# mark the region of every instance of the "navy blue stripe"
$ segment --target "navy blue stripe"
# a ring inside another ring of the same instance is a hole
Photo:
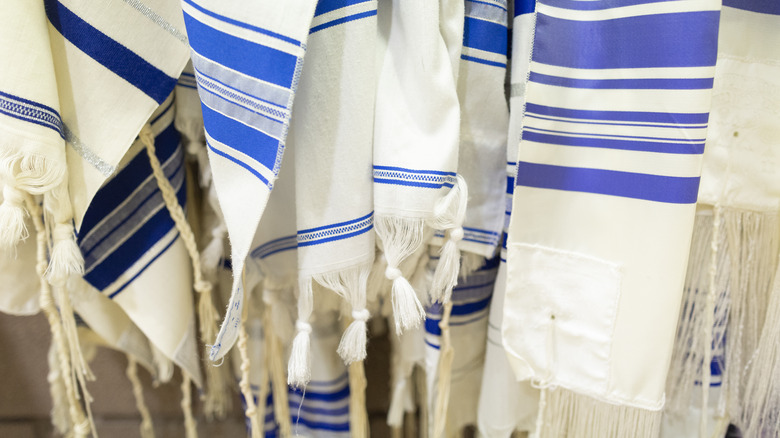
[[[287,88],[291,88],[294,74],[298,58],[291,54],[224,33],[200,22],[184,12],[184,18],[190,43],[193,49],[199,54],[213,61],[252,77]]]
[[[371,0],[318,0],[314,15],[315,17],[332,11],[338,9],[370,1]]]
[[[372,180],[376,183],[407,186],[415,187],[428,188],[439,189],[445,187],[450,188],[454,185],[449,183],[438,184],[404,181],[406,180],[396,180],[375,178]]]
[[[456,176],[456,172],[448,172],[432,170],[418,170],[398,167],[386,166],[374,165],[372,169],[379,170],[401,171],[403,172],[419,174],[427,174],[449,176]]]
[[[261,174],[257,171],[247,164],[217,149],[212,146],[207,142],[207,146],[212,152],[229,160],[241,166],[261,180],[264,184],[268,185],[268,180]]]
[[[149,267],[173,245],[179,237],[178,232],[172,241],[168,244],[153,258],[143,268],[124,284],[119,288],[111,294],[107,297],[112,299],[120,293],[127,287]]]
[[[153,126],[157,121],[165,115],[172,109],[175,102],[175,97],[169,101],[169,102],[166,108],[164,109],[148,123]]]
[[[463,45],[467,47],[503,55],[507,55],[507,48],[508,32],[506,26],[492,22],[465,16],[464,27]]]
[[[216,18],[224,22],[257,32],[269,36],[303,47],[302,43],[294,39],[278,33],[239,21],[216,13],[200,6],[191,0],[183,0],[183,1],[202,13],[209,16]]]
[[[368,17],[377,15],[377,10],[371,10],[337,19],[332,21],[321,24],[311,28],[309,33],[312,34],[319,31],[338,25]]]
[[[775,15],[780,15],[780,1],[774,0],[723,0],[722,5],[725,6],[744,10],[754,12]]]
[[[348,385],[335,392],[330,393],[318,392],[306,389],[304,397],[304,392],[298,388],[289,388],[289,392],[296,394],[303,397],[307,399],[319,401],[335,401],[342,400],[348,397],[350,393]]]
[[[0,107],[0,113],[8,116],[14,118],[27,122],[33,123],[53,130],[56,132],[64,139],[64,134],[60,128],[50,123],[43,120],[31,117],[26,117],[16,113],[4,110]]]
[[[578,10],[601,10],[627,6],[638,5],[642,4],[666,2],[675,0],[597,0],[593,1],[571,0],[540,0],[541,3],[551,6],[560,8]]]
[[[319,227],[297,231],[298,234],[304,234],[322,230],[336,228],[356,223],[358,223],[367,219],[373,215],[373,210],[372,212],[362,217],[355,219],[334,224]]]
[[[460,304],[454,303],[452,310],[451,315],[466,315],[480,311],[486,309],[489,305],[493,296],[491,295],[479,301],[464,304]],[[492,286],[495,283],[493,282],[479,287],[485,287]]]
[[[268,169],[273,169],[280,149],[280,141],[263,132],[224,115],[212,109],[206,105],[201,105],[206,130],[212,138],[252,158]]]
[[[61,118],[58,112],[53,108],[41,103],[27,99],[11,94],[0,91],[0,96],[19,101],[44,111],[52,113],[52,115],[61,120]]]
[[[564,136],[534,132],[525,130],[522,135],[523,140],[549,144],[554,144],[568,146],[593,147],[597,148],[652,152],[678,154],[703,154],[705,143],[670,143],[652,142],[637,140],[625,140]]]
[[[594,120],[619,121],[678,124],[706,124],[708,121],[709,113],[672,113],[650,112],[616,111],[606,111],[573,109],[553,107],[540,105],[528,102],[526,105],[526,112],[549,116],[571,118]]]
[[[344,407],[332,409],[320,408],[308,406],[304,403],[304,404],[297,403],[294,401],[290,401],[289,406],[297,410],[298,409],[303,412],[320,415],[329,416],[336,416],[347,415],[349,412],[349,405],[345,405]]]
[[[653,78],[631,79],[576,79],[542,74],[531,71],[529,77],[529,81],[544,84],[572,88],[599,89],[710,89],[713,85],[713,78]]]
[[[470,61],[491,66],[503,68],[506,68],[506,64],[498,62],[492,61],[487,60],[475,57],[462,54],[461,57],[462,60]]]
[[[700,177],[675,177],[586,168],[568,167],[525,162],[520,161],[518,167],[517,186],[521,186],[590,193],[668,203],[683,204],[696,203]]]
[[[296,423],[300,423],[310,429],[325,430],[337,432],[348,432],[350,427],[349,422],[332,424],[313,421],[308,420],[302,417],[298,417],[294,419]]]
[[[148,155],[144,152],[140,152],[122,169],[112,178],[108,180],[95,196],[84,216],[79,232],[79,242],[81,242],[98,223],[122,204],[152,173]],[[156,155],[161,163],[165,163],[177,150],[180,137],[172,123],[155,138]]]
[[[44,0],[47,17],[52,25],[56,29],[69,41],[80,50],[111,71],[145,93],[151,98],[160,104],[166,99],[176,85],[176,79],[168,75],[132,51],[89,24],[56,0]]]
[[[298,247],[302,247],[315,245],[324,243],[332,241],[341,240],[349,238],[366,233],[373,228],[373,224],[365,228],[355,231],[351,233],[339,235],[321,239],[314,240],[310,240],[305,242],[298,242]]]
[[[533,60],[544,64],[574,68],[592,69],[713,66],[716,60],[719,15],[718,11],[689,12],[637,16],[601,21],[576,21],[557,18],[538,13],[533,54]]]
[[[536,0],[514,0],[514,15],[517,16],[534,12],[535,8]]]

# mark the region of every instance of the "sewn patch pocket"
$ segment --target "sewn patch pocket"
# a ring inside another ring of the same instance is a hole
[[[595,395],[606,393],[610,372],[610,358],[613,333],[620,292],[622,273],[619,265],[585,255],[536,245],[511,244],[508,249],[508,276],[502,328],[504,345],[519,380],[529,379],[545,384],[552,384]]]

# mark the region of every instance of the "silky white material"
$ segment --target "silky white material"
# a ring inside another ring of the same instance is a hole
[[[183,0],[182,7],[192,50],[193,63],[203,105],[205,130],[214,182],[231,242],[231,259],[234,273],[232,294],[224,321],[210,353],[211,360],[218,360],[231,348],[237,337],[237,328],[241,318],[242,294],[240,286],[241,276],[254,236],[280,168],[294,97],[301,71],[309,29],[316,2],[312,0],[298,0],[282,4],[271,1],[253,3],[206,0]],[[264,144],[248,147],[243,143],[263,140]],[[224,51],[219,47],[235,47],[234,51]],[[265,102],[273,102],[277,109],[270,108]],[[235,135],[237,127],[242,127],[242,133]],[[275,60],[262,64],[261,59]]]
[[[646,52],[599,52],[603,59],[584,57],[561,62],[556,44],[571,48],[575,37],[590,35],[602,42],[618,36],[584,32],[616,13],[629,22],[647,26],[648,31],[636,32],[620,27],[625,40],[650,38],[651,29],[668,22],[651,18],[665,9],[620,9],[583,12],[538,3],[531,80],[527,82],[523,140],[518,151],[519,170],[514,195],[508,247],[508,281],[502,325],[503,342],[518,379],[566,388],[605,402],[657,411],[663,406],[666,365],[670,359],[692,229],[701,156],[694,148],[666,154],[598,147],[565,146],[546,140],[524,138],[547,130],[586,136],[593,132],[623,134],[631,132],[615,122],[591,128],[554,117],[552,122],[538,115],[541,110],[568,111],[586,120],[598,111],[608,120],[618,114],[679,113],[708,113],[711,95],[706,81],[694,90],[634,89],[630,83],[613,90],[594,87],[587,81],[610,76],[609,69],[596,71],[576,66],[600,65],[649,67],[632,69],[632,74],[680,77],[713,77],[713,66],[691,71],[679,66],[655,70],[644,57],[661,46]],[[701,11],[700,15],[679,15],[698,19],[694,23],[665,30],[676,33],[700,25],[700,37],[686,40],[702,57],[701,63],[713,62],[719,2],[685,2],[668,12]],[[660,175],[677,185],[656,195],[642,191],[631,192],[634,183],[611,182],[618,174],[631,182],[635,175]],[[671,124],[667,130],[655,134],[683,142],[704,134],[707,126],[693,127],[690,134]],[[603,309],[597,315],[571,307],[574,302],[587,302],[586,291],[598,290],[598,298],[586,307]],[[523,319],[532,307],[547,319],[545,331]],[[550,85],[545,78],[553,72],[567,81],[566,86]],[[569,22],[561,20],[576,20],[578,34],[564,33]],[[557,277],[539,278],[537,272],[555,273]],[[593,277],[597,267],[605,276]],[[561,287],[548,295],[554,284]],[[571,62],[570,68],[555,64]],[[631,135],[642,136],[641,129]],[[561,273],[564,262],[569,269]]]

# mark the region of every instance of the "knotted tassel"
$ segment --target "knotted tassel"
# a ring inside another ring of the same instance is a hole
[[[309,322],[313,309],[313,289],[312,278],[301,280],[299,296],[297,304],[298,308],[298,318],[296,322],[296,335],[293,341],[290,358],[288,365],[288,384],[297,387],[303,387],[309,382],[311,377],[310,366],[310,336],[312,328]]]
[[[377,215],[375,223],[376,234],[381,241],[387,263],[385,274],[386,278],[392,282],[392,301],[396,330],[400,335],[404,330],[418,326],[425,316],[424,308],[408,280],[403,275],[399,267],[402,262],[417,251],[422,244],[425,224],[423,220],[389,217]]]
[[[57,286],[63,286],[67,279],[75,275],[82,276],[84,272],[84,261],[76,241],[73,224],[73,211],[66,180],[44,195],[44,202],[53,219],[54,225],[52,231],[53,244],[51,250],[49,264],[45,275],[51,284]]]
[[[443,246],[440,255],[440,259],[434,274],[430,292],[433,301],[446,302],[450,300],[452,290],[457,283],[460,266],[461,253],[458,244],[464,238],[464,231],[462,225],[465,218],[468,195],[468,189],[464,178],[457,174],[456,183],[450,191],[436,206],[434,210],[433,228],[447,231],[448,239]]]
[[[365,308],[357,310],[352,310],[352,321],[345,331],[342,337],[337,351],[347,365],[356,362],[363,361],[366,357],[367,331],[367,322],[370,317],[370,312]]]
[[[25,193],[17,189],[11,184],[7,182],[3,189],[3,201],[0,205],[0,239],[0,247],[7,251],[13,251],[19,242],[26,239],[29,235],[25,222],[27,212],[24,207],[25,197]]]

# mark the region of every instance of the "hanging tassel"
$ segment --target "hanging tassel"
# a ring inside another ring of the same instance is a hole
[[[312,277],[301,281],[297,307],[298,305],[298,318],[296,322],[296,335],[293,341],[290,358],[288,366],[288,384],[295,387],[303,387],[309,382],[311,377],[310,366],[310,337],[312,328],[309,322],[313,309],[313,290]]]
[[[282,437],[292,437],[292,428],[288,398],[288,388],[285,380],[284,369],[282,362],[283,352],[277,331],[280,321],[273,315],[279,315],[284,312],[279,307],[279,299],[275,292],[265,289],[263,295],[265,306],[265,312],[263,320],[265,339],[265,352],[264,357],[272,385],[274,409],[276,421],[279,426],[279,432]],[[265,403],[265,399],[261,399],[260,403]]]
[[[172,379],[174,371],[174,366],[172,361],[161,351],[150,342],[150,346],[152,354],[152,359],[155,370],[155,380],[154,385],[157,386],[160,384],[168,383]]]
[[[465,218],[468,196],[468,189],[464,178],[457,174],[456,183],[447,195],[438,202],[434,210],[433,228],[447,231],[448,238],[441,250],[439,262],[435,271],[430,291],[432,301],[446,302],[450,300],[452,290],[457,283],[460,266],[461,253],[458,244],[464,238],[464,232],[462,225]]]
[[[0,205],[0,231],[0,247],[7,251],[14,251],[19,242],[29,237],[29,233],[26,227],[25,220],[27,213],[24,207],[25,197],[25,193],[15,188],[11,183],[7,182],[3,189],[3,201]]]
[[[66,180],[44,195],[44,203],[47,211],[51,214],[54,225],[52,231],[53,245],[51,249],[49,265],[45,275],[53,286],[63,286],[67,279],[74,275],[83,276],[84,272],[84,260],[76,242],[73,225],[73,211]]]
[[[239,383],[240,389],[245,401],[246,406],[245,415],[250,420],[251,438],[262,438],[264,430],[257,414],[257,409],[253,394],[251,390],[250,377],[250,370],[251,366],[248,351],[248,335],[243,323],[239,326],[239,336],[237,344],[241,359],[241,379]],[[264,400],[259,400],[259,402],[264,403]]]
[[[452,301],[446,301],[444,305],[442,317],[439,326],[441,330],[441,338],[440,353],[438,365],[438,385],[434,410],[434,421],[433,438],[443,438],[446,431],[446,426],[447,414],[449,403],[451,384],[451,374],[454,352],[451,341],[449,322],[453,306]]]
[[[377,216],[375,223],[376,233],[382,243],[387,264],[385,271],[386,278],[392,282],[392,301],[396,331],[400,335],[404,330],[418,326],[425,317],[424,309],[410,283],[403,275],[399,267],[402,261],[413,254],[423,244],[424,220]]]
[[[197,438],[197,424],[194,417],[192,407],[192,396],[191,392],[192,378],[186,370],[182,369],[182,380],[181,389],[182,393],[181,408],[184,416],[185,436],[187,438]]]
[[[151,415],[149,410],[145,402],[143,392],[143,388],[137,372],[137,361],[131,356],[127,354],[128,364],[126,370],[126,375],[131,383],[133,392],[135,399],[137,408],[141,416],[140,434],[142,438],[153,438],[155,437]]]
[[[50,370],[47,377],[50,387],[50,392],[52,400],[52,407],[51,414],[52,424],[57,432],[61,435],[66,435],[71,426],[68,410],[68,399],[63,375],[59,365],[57,347],[56,343],[52,342],[47,357]]]

